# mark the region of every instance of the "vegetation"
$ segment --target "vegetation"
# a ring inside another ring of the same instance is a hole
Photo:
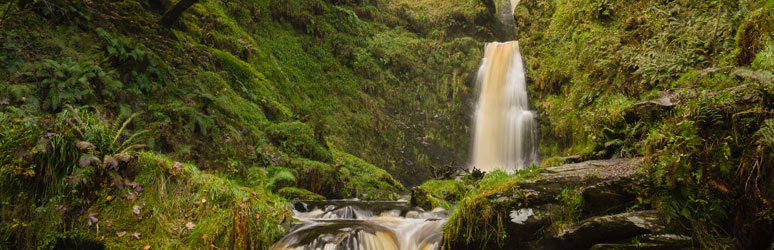
[[[485,250],[487,246],[502,247],[508,236],[506,232],[505,224],[509,221],[509,215],[515,203],[528,203],[531,197],[523,194],[516,184],[520,181],[538,176],[539,168],[534,167],[527,170],[523,170],[513,174],[508,174],[500,169],[488,174],[481,179],[475,182],[473,190],[469,191],[459,203],[444,227],[444,245],[453,248],[457,245],[478,247]]]
[[[412,186],[423,193],[429,206],[454,209],[443,233],[461,236],[445,244],[499,246],[509,238],[503,226],[509,207],[527,200],[515,183],[536,176],[536,168],[514,174],[496,171],[478,179],[469,174],[461,181],[427,179],[445,177],[467,163],[475,76],[485,42],[511,36],[498,27],[494,0],[271,0],[198,1],[136,0],[99,1],[39,0],[0,3],[0,245],[13,249],[101,246],[112,248],[266,248],[284,233],[290,214],[288,200],[355,198],[370,200],[394,200]],[[527,70],[530,98],[539,118],[543,168],[573,161],[619,157],[644,157],[652,190],[646,200],[674,221],[686,221],[692,228],[695,247],[757,249],[771,247],[774,230],[772,171],[774,149],[774,0],[687,0],[665,1],[568,0],[554,1],[522,0],[514,12],[518,38]],[[559,223],[574,221],[583,202],[574,190],[566,189],[558,198],[566,204]]]
[[[767,143],[772,115],[772,73],[770,49],[774,32],[774,2],[770,1],[534,1],[522,0],[515,11],[517,35],[528,72],[530,99],[539,113],[541,139],[540,152],[546,157],[541,166],[548,167],[565,163],[563,156],[580,155],[580,160],[644,156],[648,175],[653,184],[651,190],[638,200],[659,209],[673,221],[684,222],[691,228],[695,247],[710,248],[766,249],[772,246],[771,198],[774,193],[769,159],[772,153]],[[445,235],[463,239],[447,240],[447,246],[477,244],[490,246],[512,236],[504,232],[502,217],[508,214],[508,203],[498,209],[498,197],[508,196],[518,189],[514,182],[495,178],[493,182],[471,190],[453,213],[445,229]],[[559,197],[564,205],[554,225],[575,221],[582,198],[568,189]]]
[[[468,125],[468,104],[471,97],[472,81],[482,51],[479,39],[490,40],[494,35],[488,25],[494,20],[482,3],[475,1],[424,2],[419,5],[404,1],[197,1],[93,1],[45,0],[37,1],[9,1],[0,5],[0,113],[3,129],[0,170],[2,174],[0,242],[6,247],[26,249],[103,244],[110,248],[178,247],[265,248],[286,230],[279,225],[288,215],[285,199],[351,198],[391,200],[406,190],[401,183],[418,184],[433,175],[464,162]],[[133,206],[140,206],[140,215],[134,214]]]

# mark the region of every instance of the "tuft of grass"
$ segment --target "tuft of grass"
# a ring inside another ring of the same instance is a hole
[[[526,196],[519,199],[507,199],[503,201],[496,201],[496,197],[511,197],[519,192],[517,182],[538,176],[538,167],[533,167],[527,170],[522,170],[510,175],[500,169],[487,174],[476,183],[476,188],[468,192],[453,211],[443,229],[444,239],[444,247],[465,246],[474,246],[484,249],[489,245],[501,248],[508,238],[504,225],[509,219],[509,213],[516,203],[526,202]]]

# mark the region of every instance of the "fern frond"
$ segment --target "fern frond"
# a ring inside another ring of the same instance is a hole
[[[137,132],[133,134],[120,145],[119,149],[121,149],[125,147],[128,143],[132,142],[132,140],[136,137],[141,135],[150,131],[150,130],[145,129],[147,130],[144,130]]]
[[[757,143],[762,146],[770,148],[774,148],[774,119],[768,119],[762,122],[760,129],[755,133],[758,138]]]
[[[126,127],[133,119],[133,118],[142,113],[143,112],[139,112],[132,114],[122,125],[118,131],[116,133],[113,139],[110,144],[110,147],[112,147],[120,136],[123,131]]]

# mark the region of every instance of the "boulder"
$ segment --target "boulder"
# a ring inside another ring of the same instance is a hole
[[[584,215],[589,216],[616,213],[622,212],[623,210],[636,204],[638,194],[642,193],[650,187],[650,183],[642,172],[637,174],[629,175],[600,182],[583,188],[581,192],[584,202],[582,208]]]
[[[569,249],[574,249],[587,248],[599,243],[610,242],[614,242],[645,234],[659,234],[665,232],[666,228],[666,222],[659,212],[654,210],[647,210],[603,216],[593,217],[568,226],[553,236],[553,239],[556,245]]]
[[[653,100],[636,103],[628,107],[624,111],[624,119],[629,123],[633,123],[639,121],[654,121],[660,119],[668,111],[675,107],[679,103],[680,93],[671,90],[666,92],[658,98]]]
[[[423,189],[419,187],[413,187],[411,190],[411,194],[410,205],[413,206],[422,208],[428,211],[432,209],[432,203],[429,198],[429,194]]]
[[[641,250],[645,249],[650,250],[664,250],[687,249],[691,249],[691,237],[677,234],[659,234],[655,235],[651,234],[646,234],[618,243],[602,243],[593,245],[590,249],[593,250],[608,250],[619,249],[624,250],[628,249],[637,250]]]

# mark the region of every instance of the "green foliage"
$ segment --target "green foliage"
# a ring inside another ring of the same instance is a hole
[[[289,153],[311,158],[319,161],[330,162],[333,160],[333,156],[324,145],[327,143],[323,140],[316,140],[319,138],[308,124],[296,121],[295,122],[279,123],[273,124],[266,128],[269,136],[280,148]]]
[[[565,159],[562,157],[558,157],[557,156],[553,157],[545,158],[541,160],[541,165],[539,165],[543,168],[557,166],[562,165],[566,163]]]
[[[282,168],[274,171],[270,171],[271,176],[267,184],[270,189],[274,190],[278,190],[287,187],[294,186],[296,183],[296,178],[293,172],[287,169]]]
[[[68,105],[66,110],[60,113],[57,118],[47,116],[35,121],[25,118],[10,118],[3,114],[3,120],[8,122],[8,131],[14,133],[3,136],[8,139],[9,144],[2,143],[0,174],[4,180],[0,200],[4,205],[2,209],[3,222],[12,223],[1,226],[10,229],[2,232],[2,242],[21,248],[49,247],[58,236],[69,233],[59,229],[75,226],[77,221],[64,217],[67,211],[88,210],[94,199],[93,195],[100,190],[110,190],[108,182],[123,186],[124,180],[130,180],[134,174],[128,162],[133,159],[134,150],[143,146],[133,142],[142,132],[131,134],[124,134],[132,116],[121,125],[107,123],[98,114],[87,109],[75,109]]]
[[[460,200],[464,195],[466,191],[464,186],[461,182],[454,180],[429,180],[425,182],[419,187],[425,190],[431,195],[436,198],[444,200],[448,202],[456,202]]]
[[[335,157],[335,163],[338,168],[339,181],[344,184],[341,190],[343,197],[358,197],[365,200],[394,200],[398,199],[398,192],[403,192],[407,190],[402,184],[391,176],[388,172],[352,155],[337,150],[333,150]]]
[[[774,148],[774,119],[767,119],[761,124],[760,128],[756,134],[758,144],[768,148]]]
[[[71,58],[62,58],[61,61],[47,59],[32,65],[32,70],[25,75],[29,78],[28,82],[39,82],[41,96],[43,97],[42,106],[51,110],[56,111],[60,110],[64,104],[80,104],[93,102],[99,99],[114,99],[123,85],[120,81],[114,78],[115,71],[107,71],[93,62],[86,60],[75,60]]]
[[[197,248],[203,246],[210,246],[233,249],[266,249],[287,231],[280,223],[290,218],[291,214],[288,203],[283,199],[260,187],[252,188],[238,185],[232,181],[201,171],[194,165],[175,162],[163,156],[151,153],[141,153],[133,163],[139,172],[135,179],[146,190],[134,201],[118,197],[121,193],[112,193],[116,198],[107,202],[102,196],[95,206],[100,209],[99,222],[106,248],[142,248],[145,244],[160,248]],[[126,240],[134,232],[140,233],[141,240]],[[133,206],[140,206],[140,214],[134,214]],[[119,236],[119,232],[127,232],[127,235]],[[82,224],[78,228],[85,229]]]
[[[283,197],[292,200],[322,200],[326,198],[321,195],[317,194],[305,189],[293,187],[285,187],[280,189],[277,193]]]
[[[675,80],[686,72],[708,68],[721,68],[729,64],[727,55],[734,49],[736,27],[741,23],[743,16],[750,12],[748,4],[731,4],[722,2],[678,1],[652,3],[645,1],[624,2],[616,1],[566,1],[555,3],[543,3],[539,1],[522,1],[516,11],[517,33],[531,80],[531,98],[545,121],[541,125],[541,152],[545,155],[597,155],[599,148],[595,146],[614,141],[601,141],[601,131],[606,127],[616,130],[629,125],[619,123],[617,116],[627,105],[652,98],[646,96],[654,90],[665,90]],[[705,77],[712,80],[713,88],[734,86],[737,81],[716,75]],[[622,147],[605,155],[636,155],[631,144],[622,138]],[[697,83],[692,82],[690,87],[711,82],[703,80]]]
[[[156,55],[143,45],[121,36],[114,36],[101,28],[97,28],[96,31],[99,36],[104,39],[107,60],[111,61],[111,65],[121,70],[122,81],[128,84],[128,90],[138,95],[155,91],[164,85],[166,80],[164,72],[161,67],[158,56]]]
[[[581,208],[583,204],[583,197],[579,191],[571,188],[562,188],[561,192],[556,198],[561,204],[560,209],[556,218],[558,219],[553,222],[553,226],[559,226],[576,222],[581,218]]]
[[[504,225],[509,219],[510,210],[517,202],[526,202],[528,198],[517,194],[521,191],[517,187],[517,182],[538,176],[539,172],[537,166],[529,169],[510,174],[501,170],[497,170],[487,174],[477,182],[475,188],[468,192],[453,211],[444,228],[444,247],[452,247],[456,245],[475,246],[485,249],[487,245],[491,244],[496,247],[502,248],[507,236]],[[515,197],[521,198],[496,201],[496,197]]]

